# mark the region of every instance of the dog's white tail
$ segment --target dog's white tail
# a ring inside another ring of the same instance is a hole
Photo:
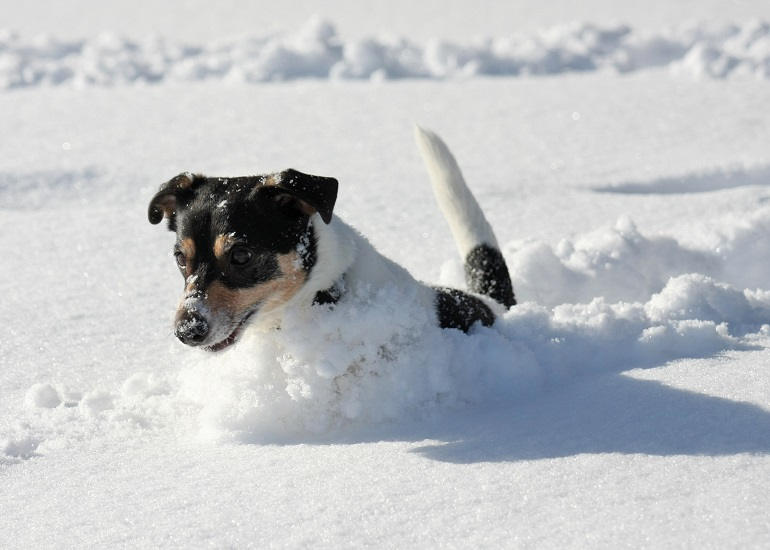
[[[468,188],[457,162],[448,148],[438,135],[415,124],[415,137],[430,178],[437,202],[449,225],[460,254],[463,260],[472,249],[481,244],[486,244],[491,247],[498,248],[495,236],[480,207]]]
[[[476,200],[467,186],[457,162],[444,142],[434,133],[415,125],[415,137],[422,156],[427,168],[437,202],[449,225],[457,247],[465,264],[466,281],[471,291],[487,295],[509,307],[516,304],[509,274],[492,229]]]

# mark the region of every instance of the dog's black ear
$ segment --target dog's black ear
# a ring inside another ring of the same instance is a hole
[[[194,186],[197,180],[202,179],[202,176],[194,175],[187,172],[178,175],[161,185],[159,190],[150,201],[148,209],[148,218],[151,224],[159,224],[165,217],[169,219],[169,230],[175,230],[175,219],[177,209],[180,203],[180,199],[189,198],[192,194]]]
[[[309,216],[317,212],[326,224],[330,223],[337,195],[338,182],[335,178],[318,176],[306,174],[293,169],[287,169],[273,176],[272,182],[265,185],[262,189],[262,193],[268,193],[272,200],[283,206],[289,207]]]

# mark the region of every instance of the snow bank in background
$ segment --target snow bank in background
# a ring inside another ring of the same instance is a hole
[[[521,299],[552,307],[565,303],[587,303],[597,298],[610,302],[643,302],[662,289],[673,279],[686,274],[697,273],[742,289],[768,288],[768,271],[766,262],[770,260],[770,243],[766,237],[770,232],[770,211],[763,209],[741,219],[725,220],[708,234],[702,235],[698,249],[667,236],[649,236],[642,235],[629,217],[623,215],[614,226],[597,229],[573,240],[564,239],[555,246],[539,241],[512,242],[503,248],[510,271],[513,275],[516,294]],[[442,266],[440,283],[449,286],[462,286],[464,282],[463,267],[457,259],[451,259]]]
[[[49,36],[23,37],[8,31],[0,31],[0,87],[6,88],[46,85],[115,85],[169,81],[194,81],[212,79],[257,82],[303,78],[381,79],[396,78],[444,78],[480,75],[533,75],[608,69],[624,72],[659,66],[670,66],[675,73],[722,78],[735,75],[770,78],[770,24],[760,21],[714,27],[694,23],[657,32],[643,32],[621,25],[603,27],[586,23],[576,23],[548,28],[536,34],[483,39],[463,44],[433,40],[422,46],[399,37],[380,37],[346,41],[340,38],[331,24],[319,19],[312,19],[296,30],[274,36],[231,38],[204,44],[183,44],[156,37],[135,41],[109,34],[77,41],[61,41]]]
[[[767,280],[770,246],[757,236],[767,233],[770,211],[764,210],[747,219],[723,224],[710,239],[709,250],[692,250],[670,237],[644,237],[626,217],[613,227],[586,234],[573,243],[565,240],[554,249],[542,243],[530,243],[508,254],[520,298],[537,298],[514,307],[491,328],[477,327],[471,335],[432,326],[430,318],[403,289],[391,288],[369,295],[343,298],[333,311],[322,306],[287,318],[280,330],[266,334],[247,330],[238,346],[214,356],[177,346],[174,353],[181,373],[168,381],[143,372],[131,376],[120,389],[82,388],[83,394],[45,383],[30,388],[25,399],[29,416],[0,442],[4,461],[16,461],[88,438],[100,430],[128,438],[151,430],[171,430],[208,439],[246,442],[295,441],[319,436],[326,437],[392,420],[401,421],[423,417],[438,409],[474,403],[510,402],[576,378],[660,364],[677,358],[709,356],[726,349],[740,349],[770,335],[770,290],[743,290],[736,283],[759,286]]]
[[[565,302],[580,303],[601,297],[608,301],[642,301],[663,288],[671,278],[688,273],[704,274],[739,288],[768,288],[768,271],[764,263],[770,259],[770,243],[767,239],[770,229],[770,212],[763,210],[743,219],[726,222],[704,238],[706,249],[691,248],[670,237],[661,236],[647,237],[641,234],[629,218],[623,217],[612,227],[600,229],[573,240],[564,239],[555,248],[541,242],[513,243],[505,249],[511,271],[515,276],[517,295],[544,305],[555,306]],[[457,285],[462,283],[461,267],[457,261],[445,268],[444,283]]]

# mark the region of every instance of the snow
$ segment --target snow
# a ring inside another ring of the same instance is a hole
[[[404,37],[388,36],[343,40],[332,24],[315,16],[291,32],[215,40],[210,43],[177,42],[158,35],[138,40],[107,33],[80,40],[61,40],[49,35],[28,37],[9,31],[0,31],[0,88],[69,85],[76,87],[215,80],[227,82],[264,82],[302,78],[357,79],[432,78],[465,78],[477,75],[509,76],[555,74],[571,71],[611,70],[622,73],[660,66],[669,67],[671,71],[696,77],[770,79],[770,24],[754,19],[742,24],[724,24],[713,27],[691,22],[657,31],[636,30],[623,24],[568,23],[546,28],[537,32],[485,37],[466,43],[432,39],[422,46]]]
[[[6,34],[4,56],[34,76],[0,93],[5,132],[0,170],[0,245],[4,251],[0,324],[6,328],[0,350],[0,546],[201,547],[521,547],[650,546],[761,547],[770,543],[767,515],[770,441],[770,267],[770,168],[766,25],[759,23],[682,24],[667,30],[571,22],[479,40],[343,37],[321,18],[285,32],[217,41],[169,31],[153,43],[91,35],[36,42],[27,35]],[[338,214],[422,280],[462,286],[461,267],[410,134],[414,121],[438,132],[450,144],[502,247],[520,303],[490,328],[478,327],[470,335],[436,329],[403,289],[391,288],[288,318],[279,332],[246,331],[240,344],[214,356],[183,347],[173,336],[170,319],[183,284],[173,263],[171,234],[146,222],[146,204],[161,182],[185,170],[222,177],[292,168],[339,178]],[[553,68],[549,77],[483,76],[521,56],[524,42],[531,44],[530,73]],[[212,67],[215,52],[247,78],[240,82],[228,72],[179,72],[180,67]],[[575,72],[576,51],[593,65]],[[299,79],[264,84],[253,75]],[[248,65],[270,53],[270,64]]]
[[[62,403],[62,400],[57,389],[49,384],[34,384],[28,391],[25,397],[25,403],[28,407],[35,408],[54,408],[58,406]]]

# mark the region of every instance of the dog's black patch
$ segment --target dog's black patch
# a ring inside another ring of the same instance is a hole
[[[436,288],[436,309],[441,328],[455,328],[467,332],[476,321],[480,321],[485,326],[491,326],[495,319],[492,311],[484,302],[473,296],[459,290],[446,288]]]
[[[343,292],[340,284],[335,283],[329,289],[318,291],[315,296],[312,305],[333,305],[337,303],[341,297]]]
[[[309,221],[304,232],[300,237],[297,247],[297,251],[302,264],[302,268],[309,276],[317,261],[317,237],[316,237],[312,222]]]
[[[517,305],[508,269],[501,252],[497,249],[485,244],[481,244],[473,248],[468,254],[465,260],[465,274],[467,286],[471,291],[488,296],[507,307]]]
[[[303,269],[309,278],[317,261],[317,238],[313,229],[312,223],[309,223],[305,235],[301,238],[297,249],[302,263]],[[313,300],[312,305],[332,305],[338,302],[342,294],[342,282],[334,284],[327,289],[318,291]]]

